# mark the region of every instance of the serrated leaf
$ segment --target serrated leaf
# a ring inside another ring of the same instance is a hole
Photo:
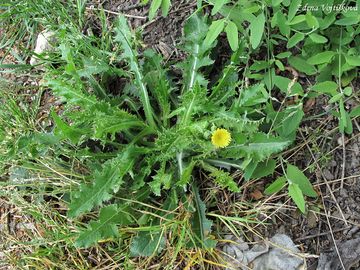
[[[297,44],[304,39],[305,35],[302,33],[296,32],[298,33],[296,33],[289,39],[286,47],[288,48],[288,49],[293,47]]]
[[[224,171],[220,169],[217,169],[213,168],[215,169],[211,172],[210,176],[214,178],[214,182],[224,189],[226,188],[230,191],[235,192],[240,192],[240,189],[234,180],[229,173]]]
[[[208,32],[204,41],[204,43],[206,47],[210,47],[212,44],[223,30],[225,25],[225,19],[221,19],[219,20],[213,21],[209,28]]]
[[[279,137],[269,136],[263,133],[255,133],[252,137],[249,143],[245,144],[241,144],[230,146],[223,150],[222,149],[222,154],[225,157],[234,157],[232,158],[248,157],[253,159],[257,161],[261,161],[271,156],[271,155],[281,151],[285,149],[292,142],[289,140],[283,139]]]
[[[288,164],[287,169],[286,175],[290,182],[294,184],[297,184],[302,192],[304,194],[310,197],[316,198],[317,194],[314,190],[308,178],[304,175],[302,171],[300,171],[297,167],[290,164]]]
[[[52,117],[56,126],[55,134],[56,133],[57,134],[61,133],[62,137],[65,139],[69,139],[73,144],[77,144],[79,141],[82,135],[83,135],[87,132],[86,131],[75,128],[69,125],[62,120],[56,113],[52,111],[51,114]]]
[[[141,69],[139,65],[137,57],[137,53],[132,47],[131,38],[132,40],[132,35],[126,20],[124,16],[119,16],[116,31],[115,41],[120,42],[123,51],[122,57],[128,61],[131,70],[134,74],[136,83],[140,90],[140,97],[148,124],[155,129],[156,128],[156,124],[154,120],[154,116],[147,89],[145,85]]]
[[[204,203],[201,199],[199,193],[198,188],[193,183],[192,187],[194,194],[194,200],[195,212],[193,215],[191,222],[192,226],[192,230],[193,232],[196,236],[197,241],[200,246],[205,246],[206,242],[207,236],[211,230],[212,222],[206,218],[206,207]]]
[[[251,44],[253,49],[256,49],[259,45],[261,41],[264,30],[265,24],[265,17],[264,13],[261,13],[251,21],[250,22],[250,42]]]
[[[326,51],[317,54],[311,57],[307,60],[308,63],[312,65],[317,65],[325,63],[330,63],[335,55],[335,52],[333,51]]]
[[[305,201],[301,190],[297,184],[291,183],[288,188],[288,192],[290,196],[297,206],[302,213],[305,213]]]
[[[231,48],[234,52],[235,51],[238,49],[238,30],[236,24],[230,21],[228,21],[226,28],[225,26],[225,31]]]
[[[118,231],[117,226],[128,225],[132,223],[132,219],[130,214],[129,214],[126,206],[120,207],[114,204],[101,208],[98,220],[90,222],[87,229],[85,231],[81,232],[74,245],[77,247],[87,248],[93,244],[97,243],[99,240],[118,236]]]
[[[320,93],[329,94],[333,96],[337,94],[338,84],[332,81],[323,81],[325,82],[321,82],[314,85],[311,89],[312,90]]]
[[[264,192],[266,195],[270,195],[278,192],[285,186],[287,182],[286,178],[282,176],[282,177],[277,178],[274,182],[267,187]]]
[[[72,218],[76,217],[90,210],[94,207],[102,204],[102,202],[109,200],[112,196],[112,194],[118,190],[123,182],[123,178],[133,166],[135,161],[134,155],[136,154],[136,149],[132,146],[127,147],[129,148],[123,150],[117,157],[104,163],[101,170],[95,172],[93,178],[93,182],[89,184],[83,184],[78,192],[75,193],[69,206],[68,216]]]

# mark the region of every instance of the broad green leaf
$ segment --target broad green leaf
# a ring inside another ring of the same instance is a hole
[[[293,25],[298,24],[304,21],[305,21],[305,15],[299,15],[295,16],[292,20],[287,22],[288,25]]]
[[[333,51],[326,51],[317,54],[311,57],[307,60],[308,63],[312,65],[317,65],[325,63],[330,63],[335,55],[335,52]]]
[[[210,46],[216,39],[223,30],[225,25],[225,19],[221,19],[219,20],[213,21],[209,28],[208,32],[204,41],[204,43],[206,47],[210,47]]]
[[[299,4],[300,6],[301,4],[301,0],[292,0],[289,7],[288,14],[288,21],[291,21],[294,17],[298,11]]]
[[[288,48],[288,49],[293,47],[297,44],[304,39],[305,35],[301,33],[298,32],[296,33],[289,39],[286,47]]]
[[[304,175],[302,171],[299,170],[296,166],[289,164],[288,163],[286,175],[291,184],[297,184],[303,194],[307,195],[307,196],[316,198],[317,194],[314,190],[308,178]]]
[[[288,192],[290,196],[297,206],[302,213],[305,213],[305,202],[302,191],[301,190],[298,185],[294,183],[290,183],[288,188]]]
[[[266,195],[270,195],[278,192],[285,186],[287,182],[286,178],[282,176],[282,177],[277,178],[274,182],[267,187],[264,192]]]
[[[354,56],[356,55],[348,56],[350,55],[345,55],[346,62],[350,65],[353,66],[360,66],[360,56],[358,55]]]
[[[333,96],[337,94],[338,84],[332,81],[323,81],[325,82],[321,82],[314,85],[311,89],[312,90],[320,93],[329,94]]]
[[[310,39],[315,43],[319,43],[320,44],[328,42],[328,39],[327,38],[316,33],[313,33],[309,35]]]
[[[310,11],[308,11],[305,16],[306,21],[307,25],[311,28],[318,28],[319,26],[318,20],[317,20],[315,16],[312,15]]]
[[[308,75],[312,75],[316,73],[317,71],[314,66],[307,63],[307,61],[300,57],[296,56],[290,56],[288,60],[290,65],[295,68],[295,69]]]
[[[227,24],[226,28],[225,26],[225,31],[231,48],[234,52],[235,51],[238,49],[238,30],[236,24],[230,21],[228,21]]]
[[[341,93],[337,93],[339,94],[334,95],[328,102],[331,104],[336,102],[340,100],[343,96],[343,94]]]
[[[149,11],[149,20],[152,20],[155,16],[157,11],[160,7],[162,3],[163,0],[152,0]]]
[[[299,95],[303,95],[303,90],[301,86],[298,82],[293,83],[290,79],[285,77],[279,76],[275,76],[274,79],[274,84],[284,93],[288,95],[294,95],[298,94]]]
[[[165,18],[168,14],[171,6],[171,0],[162,0],[161,6],[162,12],[162,14]]]
[[[265,24],[265,17],[264,13],[261,13],[250,22],[250,42],[252,46],[253,49],[257,48],[259,45],[261,41],[264,30]]]
[[[347,87],[343,89],[343,93],[347,96],[351,96],[352,92],[352,87],[348,86],[350,87]]]
[[[194,167],[196,163],[193,161],[191,161],[186,167],[183,171],[181,177],[180,176],[180,181],[177,182],[177,185],[182,186],[186,185],[186,184],[190,183],[191,178]]]
[[[335,25],[342,25],[344,26],[349,25],[358,24],[359,20],[359,15],[355,16],[347,17],[337,20],[336,22],[335,20]]]
[[[74,245],[77,247],[87,248],[93,244],[97,243],[99,240],[118,236],[118,231],[117,226],[128,225],[132,223],[132,218],[125,206],[119,207],[113,204],[102,208],[101,209],[99,217],[97,221],[90,221],[88,227],[85,231],[81,232]]]
[[[281,34],[287,37],[289,36],[291,31],[290,26],[286,24],[287,21],[285,16],[280,10],[273,16],[277,16],[277,24],[279,28]]]
[[[287,57],[291,56],[291,52],[281,52],[283,53],[278,53],[280,54],[276,55],[276,58],[282,59],[285,58],[289,58]]]
[[[215,2],[214,0],[214,5],[211,12],[211,15],[215,15],[223,6],[229,2],[229,0],[216,0]]]
[[[274,159],[271,159],[264,161],[257,164],[256,168],[252,174],[252,176],[251,176],[253,179],[260,178],[273,174],[274,171],[276,166],[276,162]]]
[[[299,126],[304,115],[304,113],[302,109],[302,106],[299,106],[297,109],[287,114],[283,121],[282,130],[281,136],[288,136],[297,130]]]
[[[161,231],[140,231],[132,240],[130,246],[130,254],[132,257],[145,256],[151,256],[160,252],[165,246],[165,240],[164,233]]]
[[[358,106],[353,109],[352,110],[349,114],[350,117],[356,117],[360,116],[360,106]]]

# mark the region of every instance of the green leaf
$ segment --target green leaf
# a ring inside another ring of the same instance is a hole
[[[349,56],[351,55],[345,55],[346,62],[350,65],[353,66],[360,66],[360,57],[359,55],[355,55]]]
[[[156,129],[156,124],[154,120],[154,116],[147,89],[145,85],[142,73],[137,57],[137,52],[133,49],[131,44],[132,34],[129,28],[126,20],[124,16],[119,16],[118,23],[116,29],[116,33],[115,41],[119,42],[123,50],[122,57],[128,61],[130,66],[131,71],[134,73],[136,85],[140,88],[140,97],[148,124],[153,128]],[[160,5],[162,0],[155,0],[160,1]],[[155,1],[151,3],[153,5]]]
[[[182,174],[180,178],[180,181],[176,185],[183,186],[189,183],[190,182],[193,170],[196,163],[193,161],[191,161],[186,167],[183,171]]]
[[[304,113],[302,109],[302,106],[300,106],[291,112],[287,112],[287,114],[283,121],[282,130],[282,131],[281,135],[286,137],[287,136],[288,136],[297,130],[299,126],[304,115]]]
[[[226,28],[225,26],[225,31],[231,48],[234,52],[235,51],[238,49],[238,30],[236,24],[230,21],[228,21]]]
[[[338,20],[333,24],[338,25],[342,25],[344,26],[349,25],[358,24],[359,20],[359,16],[358,15],[356,16],[346,17]]]
[[[250,22],[250,42],[252,46],[253,49],[257,48],[259,45],[261,41],[265,26],[265,17],[264,13],[261,13],[251,21]]]
[[[288,15],[288,21],[291,21],[294,17],[298,11],[299,4],[300,6],[301,4],[301,0],[295,0],[291,1],[289,8]]]
[[[201,199],[199,193],[198,188],[193,183],[192,187],[194,194],[194,203],[196,211],[195,212],[191,220],[192,228],[193,233],[196,235],[197,243],[201,245],[199,246],[206,246],[207,241],[206,243],[207,236],[211,230],[212,222],[206,218],[206,207],[204,203]]]
[[[319,23],[315,16],[312,15],[310,11],[308,11],[305,16],[306,22],[309,27],[315,29],[313,28],[317,28],[319,27]]]
[[[210,47],[219,35],[223,30],[225,25],[225,19],[221,19],[219,20],[213,21],[209,28],[208,32],[204,41],[204,43],[206,47]]]
[[[211,12],[211,15],[215,15],[223,6],[229,2],[229,0],[217,0],[213,2],[215,3]]]
[[[276,162],[274,159],[270,159],[265,161],[264,161],[257,164],[256,168],[253,172],[251,176],[254,179],[260,178],[273,174],[274,171],[276,166]]]
[[[116,158],[110,160],[103,164],[102,169],[94,173],[94,179],[92,183],[81,185],[80,190],[74,194],[69,207],[68,216],[72,218],[76,217],[83,213],[90,211],[93,207],[103,204],[101,203],[108,200],[113,196],[110,194],[117,192],[123,182],[123,178],[132,168],[135,162],[135,158],[134,157],[136,148],[129,146],[128,148],[123,150]]]
[[[288,60],[290,65],[295,68],[295,69],[308,75],[312,75],[316,73],[317,72],[314,66],[307,63],[307,61],[300,57],[296,56],[290,56]]]
[[[275,76],[274,80],[274,84],[284,93],[288,95],[294,95],[298,94],[301,95],[303,94],[303,90],[301,86],[298,82],[293,83],[293,81],[288,78],[280,76]]]
[[[162,3],[162,0],[152,0],[149,11],[149,20],[152,20],[155,16],[157,11],[160,7]]]
[[[330,63],[335,55],[335,52],[333,51],[326,51],[317,54],[311,57],[307,60],[308,63],[312,65],[317,65],[325,63]]]
[[[350,117],[356,117],[360,116],[360,106],[358,106],[352,110],[349,114]]]
[[[317,194],[314,190],[308,178],[304,175],[302,171],[300,171],[297,167],[290,164],[289,163],[287,167],[287,171],[286,175],[291,184],[297,184],[300,189],[302,193],[310,197],[316,198]]]
[[[285,186],[287,182],[286,178],[282,176],[282,177],[277,178],[274,182],[267,187],[264,192],[266,195],[270,195],[278,192]]]
[[[65,139],[69,139],[73,144],[77,144],[79,141],[81,137],[81,136],[85,134],[84,130],[81,130],[68,125],[54,112],[52,110],[51,115],[52,117],[56,126],[55,134],[56,133],[57,134],[61,133],[62,137]]]
[[[292,20],[287,22],[288,25],[293,25],[298,24],[304,21],[305,21],[305,15],[299,15],[295,16]]]
[[[151,256],[160,252],[165,246],[165,238],[162,231],[141,231],[132,239],[130,247],[130,254],[132,257],[143,256]]]
[[[77,247],[87,248],[93,244],[97,243],[99,240],[118,236],[118,231],[117,226],[122,226],[131,224],[133,221],[126,207],[119,207],[113,204],[102,208],[99,217],[98,221],[91,221],[88,226],[87,230],[81,232],[74,245]]]
[[[288,192],[290,196],[297,206],[302,213],[305,213],[305,202],[302,191],[301,190],[297,184],[291,183],[288,188]]]
[[[323,81],[325,82],[318,83],[311,88],[311,90],[315,91],[320,93],[329,94],[333,96],[337,94],[338,84],[332,81]]]
[[[352,92],[352,87],[348,86],[350,87],[347,87],[343,89],[343,93],[347,96],[351,96]]]
[[[319,43],[320,44],[328,42],[328,39],[327,38],[316,33],[313,33],[309,35],[310,39],[315,43]]]
[[[161,6],[162,12],[163,17],[166,17],[168,15],[171,5],[171,0],[162,0]]]
[[[219,169],[216,169],[214,168],[210,175],[210,176],[214,178],[214,182],[224,189],[226,188],[230,191],[235,192],[240,192],[240,189],[229,173]]]
[[[301,33],[298,32],[296,33],[289,39],[286,47],[288,48],[288,49],[293,47],[297,44],[304,39],[305,35]]]
[[[282,59],[287,58],[290,56],[291,56],[291,52],[281,52],[283,53],[278,53],[280,54],[276,55],[276,58]]]
[[[247,157],[256,161],[261,161],[271,156],[271,155],[281,151],[285,149],[291,142],[290,140],[286,140],[282,138],[273,136],[267,135],[263,133],[255,133],[252,137],[249,143],[245,144],[240,144],[229,146],[223,150],[221,154],[225,157],[234,158]]]
[[[328,102],[331,104],[336,102],[340,100],[343,96],[343,94],[341,93],[337,93],[339,94],[334,95]]]

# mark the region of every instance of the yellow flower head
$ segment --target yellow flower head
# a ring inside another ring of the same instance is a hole
[[[229,131],[225,129],[221,128],[222,129],[218,128],[213,133],[211,139],[212,144],[216,147],[218,148],[222,148],[226,147],[230,144],[231,140],[231,135]]]

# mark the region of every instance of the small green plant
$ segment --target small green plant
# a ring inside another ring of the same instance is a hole
[[[189,18],[184,30],[185,38],[182,48],[189,56],[177,65],[182,74],[182,81],[176,83],[167,69],[163,67],[161,57],[149,49],[139,55],[131,32],[124,17],[119,18],[113,41],[118,50],[109,55],[92,46],[75,51],[77,41],[65,40],[59,46],[63,65],[50,70],[46,77],[46,85],[67,104],[65,112],[61,117],[52,114],[56,126],[54,134],[62,143],[67,155],[78,158],[89,171],[86,182],[72,192],[68,215],[74,219],[100,207],[98,219],[90,222],[86,230],[80,233],[75,245],[86,248],[101,239],[119,236],[117,226],[139,226],[139,232],[132,240],[130,249],[133,256],[148,256],[164,249],[166,230],[175,231],[179,225],[173,218],[180,204],[188,214],[188,227],[192,229],[184,241],[188,246],[213,247],[216,242],[210,237],[211,223],[205,216],[205,206],[200,197],[195,173],[199,170],[206,172],[216,185],[234,192],[240,191],[237,182],[229,175],[232,168],[243,170],[245,179],[271,174],[275,168],[275,161],[270,158],[273,154],[280,152],[291,144],[293,131],[277,132],[281,127],[271,128],[275,123],[271,118],[266,119],[264,112],[271,98],[262,83],[247,88],[240,85],[237,68],[246,53],[241,43],[217,79],[208,80],[206,71],[213,63],[210,57],[211,50],[215,45],[215,40],[209,43],[203,42],[208,30],[206,18],[194,15]],[[113,95],[108,87],[108,79],[121,78],[127,79],[127,84],[118,96]],[[163,204],[162,208],[154,212],[148,205],[154,196],[161,196]],[[92,143],[103,151],[97,153],[85,146]],[[194,195],[189,198],[188,189]],[[116,59],[111,62],[104,59]]]

